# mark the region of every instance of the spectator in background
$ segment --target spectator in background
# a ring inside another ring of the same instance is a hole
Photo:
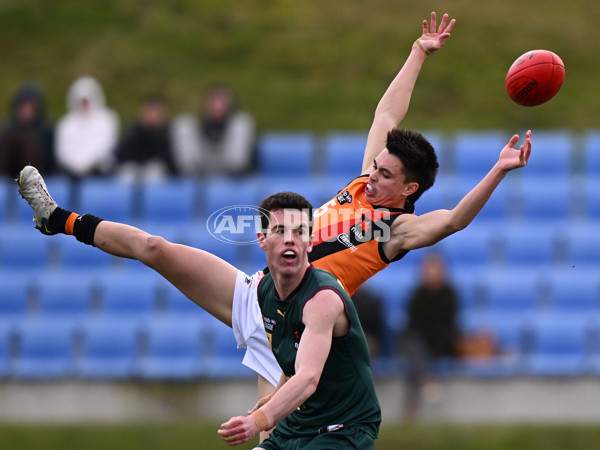
[[[230,89],[224,86],[218,86],[209,90],[204,102],[202,117],[200,119],[188,114],[181,115],[174,120],[173,127],[173,139],[175,162],[179,173],[187,175],[226,174],[243,174],[252,171],[254,164],[256,133],[255,123],[250,114],[238,108],[234,94]]]
[[[404,414],[406,421],[415,420],[422,397],[426,401],[434,402],[440,397],[441,387],[436,380],[433,364],[436,359],[456,356],[455,349],[459,335],[457,320],[458,299],[456,291],[448,278],[445,261],[441,254],[432,251],[426,254],[422,262],[420,281],[408,299],[407,324],[401,339],[400,348],[408,364],[407,387]]]
[[[89,76],[84,76],[75,80],[68,90],[67,99],[67,114],[60,119],[57,125],[55,142],[57,165],[60,170],[74,178],[78,179],[85,176],[108,174],[114,164],[114,153],[119,131],[119,118],[117,113],[106,106],[104,91],[96,79]]]
[[[138,119],[127,129],[119,143],[116,151],[117,161],[116,174],[121,178],[133,181],[156,180],[175,174],[175,166],[173,160],[166,106],[163,98],[155,95],[146,98],[142,103]]]
[[[53,126],[45,119],[45,100],[41,89],[35,82],[29,81],[22,84],[17,90],[10,103],[9,110],[9,117],[0,131],[0,173],[16,179],[23,165],[32,164],[42,168],[48,173],[54,172]]]
[[[355,293],[352,297],[354,303],[364,332],[366,337],[370,356],[372,360],[381,355],[382,349],[382,333],[385,332],[384,319],[382,308],[382,300],[375,292],[364,285],[362,285]]]

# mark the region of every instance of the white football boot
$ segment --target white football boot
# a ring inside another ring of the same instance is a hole
[[[34,211],[34,215],[33,220],[35,221],[37,229],[44,234],[48,235],[57,234],[48,228],[48,223],[50,216],[58,206],[48,192],[44,181],[38,170],[34,167],[28,165],[21,171],[18,179],[16,180],[19,186],[19,192],[22,198],[26,200]]]

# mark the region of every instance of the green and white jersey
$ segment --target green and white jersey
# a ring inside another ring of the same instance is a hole
[[[316,435],[320,429],[334,425],[341,425],[345,428],[361,429],[376,439],[381,419],[381,412],[374,385],[366,340],[353,302],[334,276],[327,272],[310,266],[298,288],[286,299],[279,299],[270,273],[266,273],[258,287],[258,300],[262,313],[265,329],[274,354],[287,379],[294,377],[296,355],[304,328],[302,318],[304,305],[319,291],[330,288],[343,300],[350,325],[349,332],[344,337],[333,338],[331,349],[315,393],[294,412],[279,422],[276,427],[281,433],[296,437]]]

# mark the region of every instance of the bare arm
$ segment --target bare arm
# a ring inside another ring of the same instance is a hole
[[[523,145],[518,149],[513,148],[518,143],[519,135],[514,135],[500,153],[499,160],[481,181],[451,210],[437,210],[419,216],[409,215],[404,215],[395,221],[392,227],[390,240],[384,244],[384,250],[388,258],[392,258],[402,251],[414,249],[432,245],[451,234],[463,229],[469,225],[486,203],[495,189],[509,171],[524,166],[528,163],[531,151],[531,131],[528,131]]]
[[[315,391],[330,350],[333,336],[345,333],[349,325],[341,299],[333,291],[325,290],[320,292],[305,305],[303,313],[303,319],[305,326],[298,349],[295,366],[296,372],[286,383],[279,387],[270,400],[258,409],[267,419],[269,424],[273,425],[294,411],[308,399]],[[231,419],[220,427],[219,434],[229,445],[236,445],[246,442],[258,433],[258,426],[256,420],[251,416],[239,416]]]
[[[363,161],[362,173],[366,173],[370,167],[374,158],[385,148],[387,133],[399,125],[405,116],[409,106],[411,97],[419,74],[427,56],[427,52],[432,53],[441,48],[449,36],[455,22],[453,18],[448,24],[448,15],[444,14],[441,24],[436,31],[436,14],[432,11],[430,27],[425,19],[423,23],[423,34],[413,45],[407,60],[382,97],[376,109],[373,123],[369,132],[368,138]]]
[[[232,322],[232,303],[237,269],[225,261],[209,253],[199,249],[169,242],[161,237],[151,235],[137,228],[127,225],[103,220],[96,229],[94,243],[99,249],[117,256],[138,260],[159,273],[189,298],[218,319],[230,326]]]

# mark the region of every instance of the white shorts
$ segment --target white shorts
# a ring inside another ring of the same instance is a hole
[[[233,298],[232,311],[232,326],[239,349],[247,349],[242,363],[262,376],[274,386],[277,386],[282,372],[272,352],[264,327],[262,314],[258,304],[257,293],[257,287],[263,276],[262,270],[251,276],[246,275],[243,271],[238,271]]]

